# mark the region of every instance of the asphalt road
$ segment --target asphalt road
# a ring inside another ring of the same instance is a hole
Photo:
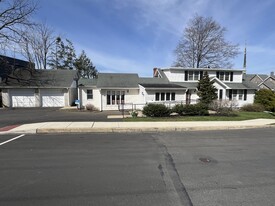
[[[174,133],[96,134],[46,135],[26,135],[2,145],[2,143],[16,136],[12,135],[0,135],[0,204],[5,206],[14,205],[104,205],[144,205],[153,206],[182,205],[213,206],[217,205],[268,206],[274,205],[275,179],[275,141],[274,128],[262,129],[223,131],[191,132]]]
[[[110,111],[97,112],[79,111],[70,111],[60,110],[60,108],[24,108],[10,109],[6,109],[0,108],[0,128],[5,126],[23,124],[30,123],[58,121],[115,121],[121,121],[121,119],[107,119],[107,116],[111,114],[121,114],[117,111],[110,112]]]

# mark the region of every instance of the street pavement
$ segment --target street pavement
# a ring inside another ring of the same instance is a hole
[[[274,128],[264,128],[260,129],[227,130],[215,131],[198,131],[135,133],[92,133],[70,134],[26,134],[22,136],[18,134],[8,134],[0,135],[0,205],[11,206],[18,205],[23,206],[42,205],[85,205],[116,205],[127,206],[131,205],[156,206],[180,205],[213,206],[219,205],[228,206],[236,205],[249,206],[256,206],[260,205],[273,206],[275,201],[275,161],[274,147],[275,143]]]

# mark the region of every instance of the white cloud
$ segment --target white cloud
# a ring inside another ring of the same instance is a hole
[[[93,50],[89,48],[86,48],[80,45],[75,45],[78,52],[76,53],[80,53],[80,48],[86,52],[87,56],[91,58],[92,61],[95,66],[101,69],[100,72],[110,72],[114,73],[118,72],[125,73],[137,73],[141,76],[150,76],[152,72],[151,72],[153,67],[147,62],[139,62],[136,60],[124,58],[118,55],[112,55],[108,53]]]
[[[207,7],[208,0],[183,0],[185,1],[179,0],[153,0],[155,1],[141,0],[134,1],[128,0],[115,0],[116,4],[116,9],[121,10],[119,9],[136,8],[136,13],[132,15],[137,15],[137,19],[141,19],[140,24],[136,25],[141,29],[145,27],[155,26],[157,30],[156,32],[165,31],[177,35],[177,36],[181,34],[184,27],[189,18],[195,13],[201,13],[199,12]]]

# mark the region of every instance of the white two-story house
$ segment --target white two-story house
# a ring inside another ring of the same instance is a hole
[[[244,104],[253,103],[254,99],[254,93],[259,88],[246,79],[245,69],[229,69],[195,68],[170,67],[168,68],[153,68],[153,77],[147,78],[139,77],[138,74],[124,74],[100,73],[97,79],[90,79],[92,80],[82,79],[79,82],[79,97],[81,106],[84,107],[88,104],[91,104],[100,110],[118,110],[122,108],[129,109],[142,109],[143,106],[148,103],[163,103],[170,106],[180,103],[185,104],[192,104],[197,103],[199,98],[197,92],[198,81],[201,79],[204,72],[208,72],[211,81],[214,81],[214,85],[217,89],[218,99],[222,101],[229,101],[237,107],[243,106]]]

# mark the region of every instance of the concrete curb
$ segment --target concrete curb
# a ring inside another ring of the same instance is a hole
[[[211,121],[207,122],[205,121],[183,122],[43,122],[39,123],[25,124],[15,128],[8,131],[0,132],[0,134],[16,134],[20,133],[27,134],[42,134],[65,133],[127,133],[136,132],[134,133],[149,132],[176,132],[187,131],[228,130],[245,129],[260,128],[264,128],[275,127],[275,119],[255,119],[257,120],[235,121]]]
[[[275,127],[274,125],[263,125],[259,126],[236,126],[216,127],[198,127],[172,128],[96,128],[98,129],[90,128],[86,128],[78,129],[80,128],[60,129],[46,129],[48,128],[37,129],[36,132],[38,134],[51,134],[72,133],[131,133],[160,132],[174,132],[195,131],[202,131],[229,130],[247,129],[260,128],[268,128]]]

